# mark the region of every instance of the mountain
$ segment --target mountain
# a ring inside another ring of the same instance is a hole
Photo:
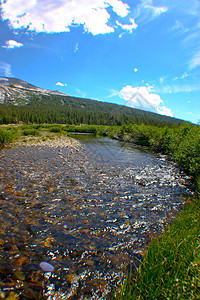
[[[30,95],[40,95],[38,94],[47,95],[67,95],[62,93],[58,91],[53,91],[40,88],[33,85],[22,80],[14,78],[4,77],[0,77],[0,103],[9,103],[9,102],[15,105],[24,104],[25,104],[29,103],[29,99]]]
[[[182,120],[150,112],[115,104],[88,99],[73,97],[56,91],[52,91],[40,88],[19,79],[14,78],[0,77],[0,124],[6,124],[23,122],[24,123],[54,123],[73,124],[112,125],[135,124],[144,124],[160,126],[170,126],[183,123]]]

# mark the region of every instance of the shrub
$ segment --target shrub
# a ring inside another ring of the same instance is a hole
[[[51,127],[49,131],[52,132],[56,133],[60,133],[62,131],[62,127],[58,125]]]
[[[22,131],[22,134],[25,136],[38,136],[41,134],[35,129],[26,129]]]
[[[14,137],[12,133],[13,132],[7,131],[9,130],[0,129],[0,145],[3,146],[8,143],[12,142]]]

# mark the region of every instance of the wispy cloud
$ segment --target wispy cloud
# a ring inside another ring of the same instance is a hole
[[[14,40],[9,40],[7,41],[6,41],[4,46],[1,47],[3,48],[10,49],[19,48],[25,45],[21,43]]]
[[[200,49],[198,52],[197,50],[197,54],[196,52],[190,60],[189,63],[189,70],[192,70],[200,66]]]
[[[179,13],[175,22],[171,29],[172,36],[179,37],[181,42],[180,44],[184,51],[188,50],[187,51],[187,56],[189,57],[188,61],[184,61],[187,65],[188,71],[190,71],[200,66],[200,47],[199,43],[200,37],[200,0],[193,0],[189,1],[185,0],[176,0],[171,5],[171,9],[175,14],[178,10]],[[176,79],[180,79],[178,76]],[[188,76],[183,76],[184,78]]]
[[[134,87],[130,85],[126,85],[128,86],[123,87],[121,91],[120,92],[121,96],[126,102],[127,106],[135,108],[149,111],[164,115],[170,116],[173,117],[173,115],[171,109],[166,107],[163,102],[163,101],[159,95],[151,92],[151,88],[150,86],[146,87],[147,86]]]
[[[4,74],[1,75],[8,77],[13,77],[11,70],[11,65],[7,63],[0,61],[0,72]]]
[[[63,87],[68,85],[66,83],[58,82],[55,84],[58,86],[62,86]]]
[[[78,49],[79,43],[77,41],[74,51],[74,53],[78,51],[79,51],[79,47]]]
[[[137,23],[141,24],[142,23],[147,23],[158,17],[162,14],[168,11],[168,7],[164,6],[158,6],[152,5],[152,0],[142,0],[137,6],[133,15],[136,20],[137,18]]]
[[[187,72],[185,72],[179,76],[174,77],[172,80],[174,81],[178,80],[182,80],[190,76],[192,74],[188,74]]]
[[[172,31],[174,36],[182,35],[188,32],[189,30],[189,28],[185,27],[185,26],[181,21],[177,20],[176,20],[174,25],[172,26],[171,31]]]
[[[155,17],[159,16],[163,13],[164,13],[169,9],[166,7],[158,7],[150,5],[144,5],[144,9],[152,10],[151,11],[153,16]]]
[[[116,96],[120,97],[121,95],[119,91],[114,89],[110,89],[109,92],[110,90],[110,95],[106,97],[108,98],[111,98]]]
[[[64,0],[56,1],[49,0],[41,1],[31,0],[27,1],[17,0],[11,0],[2,2],[2,20],[9,20],[10,26],[15,30],[24,29],[27,31],[33,31],[37,33],[42,32],[50,33],[69,32],[71,26],[81,25],[84,27],[84,31],[94,35],[111,33],[115,31],[116,24],[116,19],[120,16],[120,20],[128,16],[129,12],[129,7],[123,0],[84,0],[62,1]],[[118,26],[124,27],[124,30],[129,30],[137,25],[130,18],[130,23],[127,28],[119,22]],[[111,19],[108,10],[108,8],[115,12],[115,20]]]
[[[189,74],[185,72],[184,72],[181,77],[181,79],[187,78],[187,77],[191,75]]]
[[[76,87],[76,92],[78,97],[85,98],[87,94],[86,92],[81,90],[77,88]]]
[[[188,93],[200,90],[200,85],[198,84],[166,84],[160,88],[156,88],[156,91],[160,93]]]

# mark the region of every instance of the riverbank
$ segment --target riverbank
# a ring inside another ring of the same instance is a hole
[[[9,125],[11,126],[0,126],[0,144],[4,147],[14,147],[18,146],[22,147],[37,146],[60,147],[69,147],[73,148],[77,150],[81,147],[80,143],[76,140],[70,137],[65,133],[57,132],[55,127],[50,126],[46,128],[44,126],[43,130],[36,130],[41,128],[36,126],[37,129],[33,128],[33,126],[19,126],[13,125],[15,126]]]
[[[19,147],[35,147],[37,146],[46,147],[44,146],[56,148],[57,147],[67,147],[72,148],[78,151],[81,146],[81,144],[76,140],[72,138],[65,135],[59,135],[61,136],[54,135],[52,135],[48,137],[39,137],[41,138],[35,137],[31,137],[29,136],[25,137],[21,137],[19,138],[15,141],[9,144],[9,146],[14,147],[18,146]]]

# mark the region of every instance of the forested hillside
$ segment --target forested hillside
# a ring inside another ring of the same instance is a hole
[[[73,124],[77,125],[81,124],[96,125],[115,125],[132,124],[130,123],[160,126],[180,124],[184,121],[181,120],[149,112],[131,108],[124,106],[75,97],[55,95],[31,95],[30,92],[29,103],[25,105],[6,103],[0,105],[0,124],[7,124],[23,122],[24,123],[38,123],[42,124],[47,123],[53,124],[51,123]]]

